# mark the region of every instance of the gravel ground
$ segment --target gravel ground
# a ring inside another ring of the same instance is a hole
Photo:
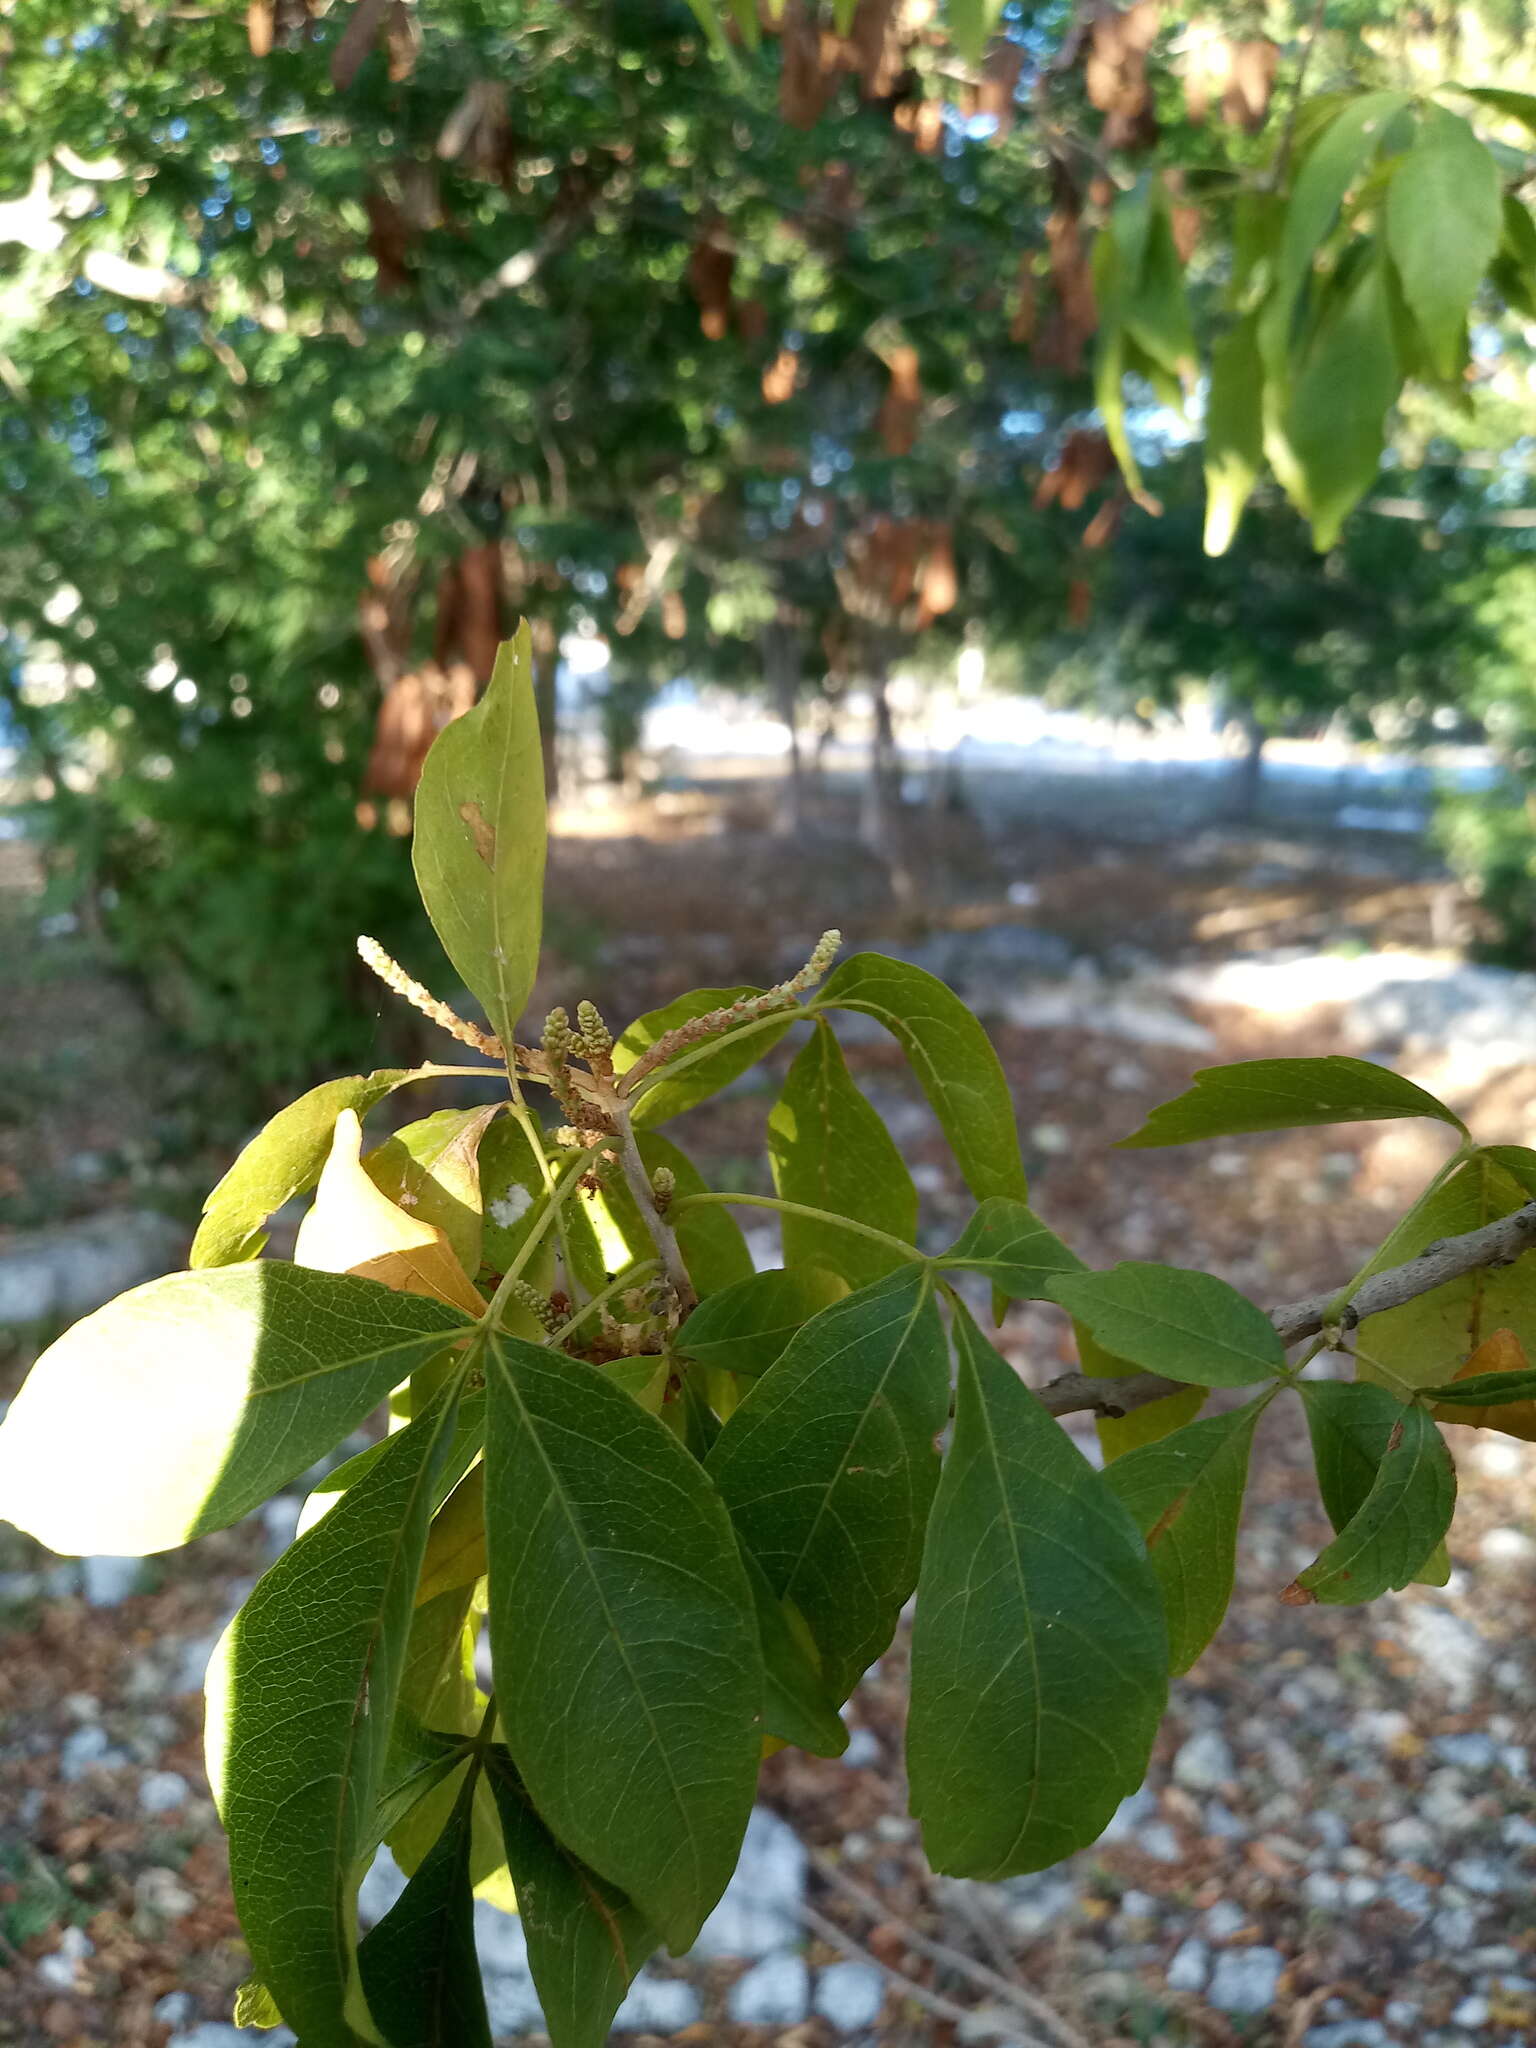
[[[1355,1610],[1290,1610],[1276,1595],[1326,1536],[1295,1416],[1265,1418],[1227,1629],[1175,1693],[1151,1775],[1099,1845],[1056,1870],[995,1887],[933,1881],[902,1809],[900,1641],[852,1702],[848,1757],[831,1763],[786,1752],[770,1764],[744,1870],[696,1957],[652,1967],[624,2016],[627,2037],[747,2048],[962,2042],[1300,2044],[1305,2048],[1536,2042],[1536,1802],[1527,1699],[1536,1676],[1536,1526],[1529,1445],[1453,1430],[1462,1486],[1451,1583]],[[291,1529],[291,1502],[165,1560],[59,1563],[0,1530],[0,2043],[227,2048],[230,1993],[245,1967],[200,1758],[200,1671],[217,1626]],[[1145,1256],[1206,1265],[1263,1300],[1301,1293],[1351,1272],[1440,1161],[1444,1139],[1413,1126],[1305,1132],[1162,1154],[1108,1149],[1200,1064],[1274,1051],[1360,1050],[1395,1027],[1355,1003],[1241,1008],[1162,970],[1202,957],[1196,925],[1231,882],[1198,878],[1181,942],[1111,960],[1070,924],[1075,869],[1042,875],[1038,927],[988,905],[915,946],[981,1000],[1015,1086],[1039,1209],[1090,1260]],[[935,1244],[953,1235],[965,1206],[930,1116],[886,1047],[856,1030],[849,1056],[912,1161]],[[1514,1060],[1462,1062],[1458,1101],[1487,1137],[1528,1143],[1536,1132],[1536,1073],[1519,1032],[1529,992],[1510,983],[1507,1018],[1477,1043],[1513,1043]],[[680,1136],[734,1185],[746,1179],[769,1094],[749,1083],[697,1114]],[[536,2022],[517,1923],[482,1905],[482,1944],[500,2038],[520,2041]],[[731,979],[746,940],[702,930],[623,974],[647,1002],[650,980]],[[1069,1357],[1056,1312],[1034,1306],[1011,1317],[1003,1343],[1028,1378],[1048,1379]],[[1311,943],[1319,913],[1349,894],[1332,882],[1280,936]],[[776,919],[786,955],[808,923],[797,883]],[[1439,1053],[1457,1041],[1457,1017],[1436,1010],[1425,1028]],[[1331,992],[1325,963],[1291,968],[1290,983]],[[388,1903],[389,1873],[375,1872],[366,1899],[373,1912]]]

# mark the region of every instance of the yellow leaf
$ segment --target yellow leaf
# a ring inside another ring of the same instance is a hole
[[[407,1214],[381,1192],[361,1165],[362,1126],[354,1109],[344,1109],[337,1117],[330,1154],[320,1177],[313,1206],[301,1224],[294,1251],[295,1263],[313,1269],[374,1279],[397,1291],[435,1297],[479,1318],[486,1307],[453,1254],[443,1230]]]
[[[487,1570],[484,1518],[484,1467],[478,1465],[469,1472],[437,1514],[431,1526],[415,1603],[419,1607],[431,1598],[477,1580]]]
[[[1437,1406],[1433,1411],[1436,1421],[1493,1429],[1536,1443],[1536,1398],[1480,1408],[1450,1404]],[[1495,1331],[1477,1347],[1454,1376],[1457,1382],[1488,1374],[1528,1370],[1529,1362],[1524,1347],[1515,1331],[1505,1328]]]

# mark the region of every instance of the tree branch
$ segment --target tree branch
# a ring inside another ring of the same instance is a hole
[[[1383,1270],[1364,1281],[1335,1317],[1329,1314],[1341,1290],[1324,1291],[1271,1311],[1271,1321],[1287,1346],[1321,1331],[1329,1321],[1350,1330],[1368,1316],[1399,1306],[1471,1271],[1505,1266],[1536,1246],[1536,1204],[1534,1200],[1508,1216],[1461,1236],[1437,1241],[1404,1265]]]
[[[1270,1311],[1270,1320],[1287,1347],[1332,1326],[1349,1331],[1367,1317],[1402,1305],[1473,1271],[1501,1268],[1536,1247],[1536,1204],[1534,1200],[1510,1215],[1464,1235],[1434,1242],[1410,1262],[1372,1274],[1341,1304],[1342,1289],[1327,1289]],[[1083,1411],[1111,1420],[1183,1389],[1185,1384],[1147,1372],[1116,1378],[1097,1378],[1073,1371],[1034,1391],[1048,1411],[1058,1417]]]

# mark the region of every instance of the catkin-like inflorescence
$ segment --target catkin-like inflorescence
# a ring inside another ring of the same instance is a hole
[[[596,1066],[609,1064],[613,1044],[612,1035],[595,1004],[585,998],[577,1005],[577,1029],[581,1048],[589,1062]]]
[[[507,1298],[530,1312],[548,1333],[553,1334],[562,1326],[562,1314],[539,1290],[524,1280],[518,1279],[511,1282],[507,1291]]]
[[[436,998],[397,963],[376,940],[361,934],[357,941],[357,951],[364,963],[392,990],[459,1041],[497,1060],[506,1056],[499,1039],[460,1017],[445,1003]]]

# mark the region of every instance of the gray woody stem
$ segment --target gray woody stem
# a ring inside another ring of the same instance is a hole
[[[1348,1331],[1366,1317],[1404,1304],[1474,1270],[1505,1266],[1536,1246],[1536,1201],[1512,1214],[1464,1235],[1435,1242],[1408,1263],[1373,1274],[1343,1303],[1338,1289],[1326,1290],[1270,1311],[1270,1320],[1288,1347],[1333,1325]],[[1036,1391],[1048,1411],[1057,1416],[1086,1411],[1111,1419],[1183,1389],[1183,1383],[1146,1372],[1119,1378],[1096,1378],[1069,1372]]]
[[[643,1222],[655,1246],[664,1271],[683,1309],[691,1307],[697,1298],[672,1225],[657,1209],[655,1194],[634,1135],[627,1105],[612,1090],[605,1089],[600,1103],[614,1125],[620,1165]]]

